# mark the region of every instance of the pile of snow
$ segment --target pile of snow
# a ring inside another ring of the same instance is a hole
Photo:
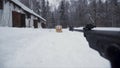
[[[110,68],[110,64],[109,61],[101,57],[98,52],[90,48],[86,40],[83,35],[83,33],[75,32],[71,32],[66,29],[63,30],[63,33],[56,33],[54,29],[43,29],[21,28],[22,29],[14,28],[4,28],[0,27],[0,68]]]

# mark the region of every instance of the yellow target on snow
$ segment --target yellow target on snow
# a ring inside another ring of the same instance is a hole
[[[62,32],[62,26],[60,25],[58,25],[54,28],[56,28],[56,32]]]

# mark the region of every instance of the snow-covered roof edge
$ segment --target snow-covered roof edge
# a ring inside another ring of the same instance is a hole
[[[40,18],[45,21],[46,21],[44,18],[39,15],[29,8],[27,7],[19,1],[17,0],[9,0],[11,1],[18,5],[20,7],[24,10]]]

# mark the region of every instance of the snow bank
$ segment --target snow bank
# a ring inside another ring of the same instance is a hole
[[[109,61],[101,57],[97,52],[90,48],[85,38],[84,38],[82,33],[76,32],[69,32],[69,31],[65,29],[64,28],[63,33],[56,33],[54,29],[31,29],[33,28],[28,29],[20,28],[22,29],[14,28],[4,28],[0,27],[0,64],[0,68],[110,68],[110,64]]]

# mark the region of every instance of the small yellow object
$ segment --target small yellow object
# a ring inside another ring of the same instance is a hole
[[[62,26],[60,25],[58,25],[54,28],[56,28],[56,32],[62,32]]]

